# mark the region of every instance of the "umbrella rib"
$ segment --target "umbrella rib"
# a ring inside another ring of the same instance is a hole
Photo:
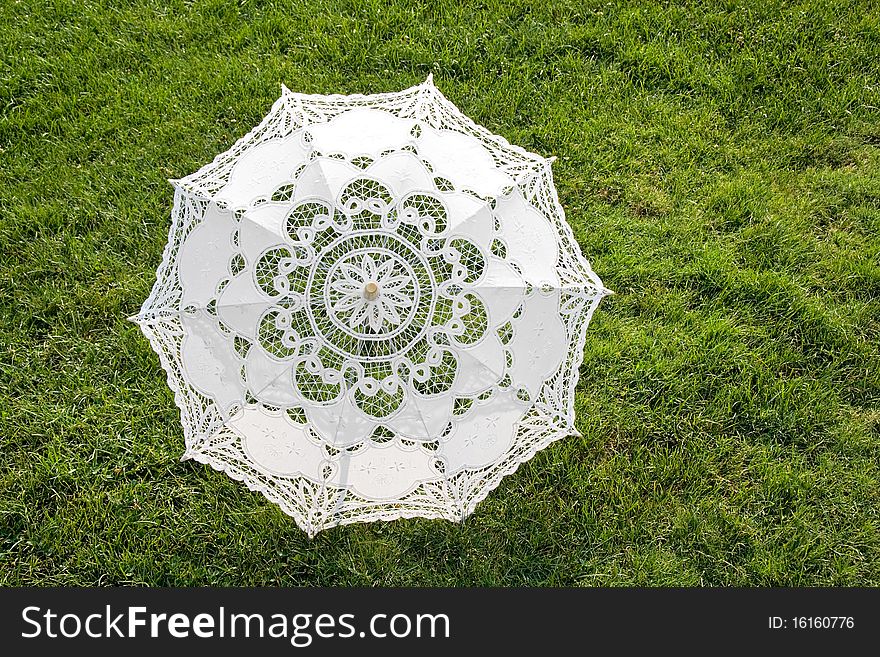
[[[493,368],[489,366],[489,365],[472,354],[467,350],[463,349],[455,353],[467,356],[469,359],[488,372],[495,378],[496,382],[501,380],[504,376],[504,374],[498,372]]]
[[[577,291],[583,291],[591,288],[596,289],[604,296],[608,294],[613,294],[613,291],[609,290],[603,286],[585,282],[583,285],[549,285],[548,287],[553,291],[562,291],[566,292]],[[528,282],[521,285],[500,285],[479,283],[469,284],[468,290],[473,289],[478,289],[517,290],[522,291],[526,289]]]
[[[426,437],[432,438],[428,429],[424,416],[422,412],[417,398],[414,392],[411,393],[415,409],[424,428]],[[452,488],[449,482],[449,476],[444,462],[443,475],[443,480],[448,496],[455,497],[453,493]]]
[[[317,182],[322,185],[327,193],[320,197],[333,207],[335,214],[337,205],[337,199],[331,193],[330,178],[326,172],[325,165],[327,158],[323,157],[318,157],[310,161],[308,159],[306,166],[314,165],[318,172]],[[312,195],[308,197],[303,198],[312,198],[316,195]],[[352,167],[352,173],[357,173]]]
[[[196,444],[204,444],[218,434],[222,428],[226,426],[229,419],[227,412],[220,405],[213,396],[207,395],[208,399],[213,403],[219,417],[219,422],[217,422],[210,432],[203,433],[201,439]],[[163,332],[162,325],[158,322],[149,322],[141,325],[142,330],[154,333],[159,333]],[[165,366],[165,359],[169,357],[160,355],[160,361],[164,370],[171,376],[171,370]],[[192,447],[187,446],[184,453],[182,460],[190,458]],[[181,380],[186,386],[192,386],[191,382],[184,376]],[[178,313],[170,316],[173,319],[179,319]],[[160,319],[167,319],[169,316],[164,317]],[[172,358],[178,358],[178,355]],[[148,339],[152,340],[148,335]]]
[[[317,510],[317,505],[322,498],[327,488],[327,479],[323,478],[319,494],[314,498],[311,511],[312,517]],[[343,423],[342,409],[340,409],[337,425],[334,435],[333,441],[334,449],[337,442],[340,431]],[[334,514],[340,509],[345,493],[343,492],[338,497],[333,511],[330,515]],[[340,454],[339,463],[344,458],[350,458],[347,451],[341,449]],[[357,355],[359,358],[362,354],[363,343],[359,341],[358,345]],[[343,489],[346,493],[348,489],[343,486]],[[344,483],[340,477],[340,484]]]
[[[136,323],[150,323],[154,321],[161,320],[162,318],[149,317],[148,315],[182,316],[191,314],[184,309],[179,307],[160,307],[146,311],[142,310],[126,319]],[[215,308],[232,308],[256,306],[270,304],[275,300],[260,302],[246,302],[231,304],[216,304]],[[206,311],[209,309],[204,305],[190,304],[197,310]]]
[[[246,221],[250,224],[270,235],[274,238],[277,237],[283,245],[287,237],[283,233],[284,230],[282,226],[277,231],[258,221],[251,217],[249,212],[245,210],[242,214],[239,221],[242,222]],[[270,201],[268,203],[257,206],[257,209],[268,206],[282,206],[286,204],[285,202]],[[285,180],[281,185],[293,183],[293,180]]]
[[[280,373],[273,377],[262,387],[258,390],[252,393],[255,398],[259,399],[259,395],[266,391],[270,387],[280,380],[284,376],[290,372],[296,364],[292,362],[283,369]]]
[[[217,405],[220,413],[221,420],[210,434],[206,434],[202,442],[206,442],[219,433],[224,427],[228,427],[230,418],[224,410]],[[286,373],[290,371],[292,366],[287,368],[281,373],[272,379],[262,388],[257,393],[258,396],[260,394],[277,381]]]

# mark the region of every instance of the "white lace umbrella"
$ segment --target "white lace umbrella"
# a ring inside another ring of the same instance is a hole
[[[575,433],[573,400],[587,325],[605,290],[575,243],[553,186],[550,162],[478,127],[438,92],[430,78],[423,84],[397,93],[344,96],[300,95],[286,89],[259,126],[197,173],[176,181],[172,225],[157,281],[136,320],[160,357],[179,406],[186,437],[185,456],[220,469],[275,502],[309,534],[342,523],[418,516],[461,520],[506,476],[554,440]]]

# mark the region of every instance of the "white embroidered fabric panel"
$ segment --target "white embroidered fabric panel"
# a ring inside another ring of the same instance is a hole
[[[160,357],[181,410],[189,456],[224,471],[280,505],[310,534],[339,523],[416,516],[462,519],[508,473],[552,441],[574,432],[573,399],[587,323],[606,290],[579,250],[556,197],[549,161],[515,147],[470,122],[428,82],[400,93],[369,96],[303,96],[285,90],[261,125],[202,170],[177,182],[169,242],[152,292],[136,318]]]

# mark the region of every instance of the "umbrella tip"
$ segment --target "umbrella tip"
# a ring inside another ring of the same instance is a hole
[[[429,72],[429,73],[426,79],[425,84],[429,86],[433,86],[434,85],[433,80],[433,72]]]
[[[605,288],[603,288],[602,292],[603,296],[608,296],[615,295],[615,291]]]
[[[557,156],[551,156],[547,158],[546,158],[548,163],[551,164],[552,164],[558,160]]]
[[[287,94],[291,93],[288,87],[282,82],[280,84],[282,92],[282,94]]]

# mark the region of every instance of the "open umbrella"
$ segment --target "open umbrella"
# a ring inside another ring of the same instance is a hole
[[[459,520],[467,516],[501,479],[556,439],[575,433],[573,401],[587,324],[606,290],[582,254],[567,224],[552,181],[551,161],[512,145],[469,120],[437,90],[430,77],[425,83],[397,93],[341,96],[301,95],[285,89],[261,124],[199,172],[176,181],[170,236],[152,293],[134,319],[159,355],[180,410],[186,441],[185,456],[226,472],[276,503],[310,534],[341,523],[419,516]]]

